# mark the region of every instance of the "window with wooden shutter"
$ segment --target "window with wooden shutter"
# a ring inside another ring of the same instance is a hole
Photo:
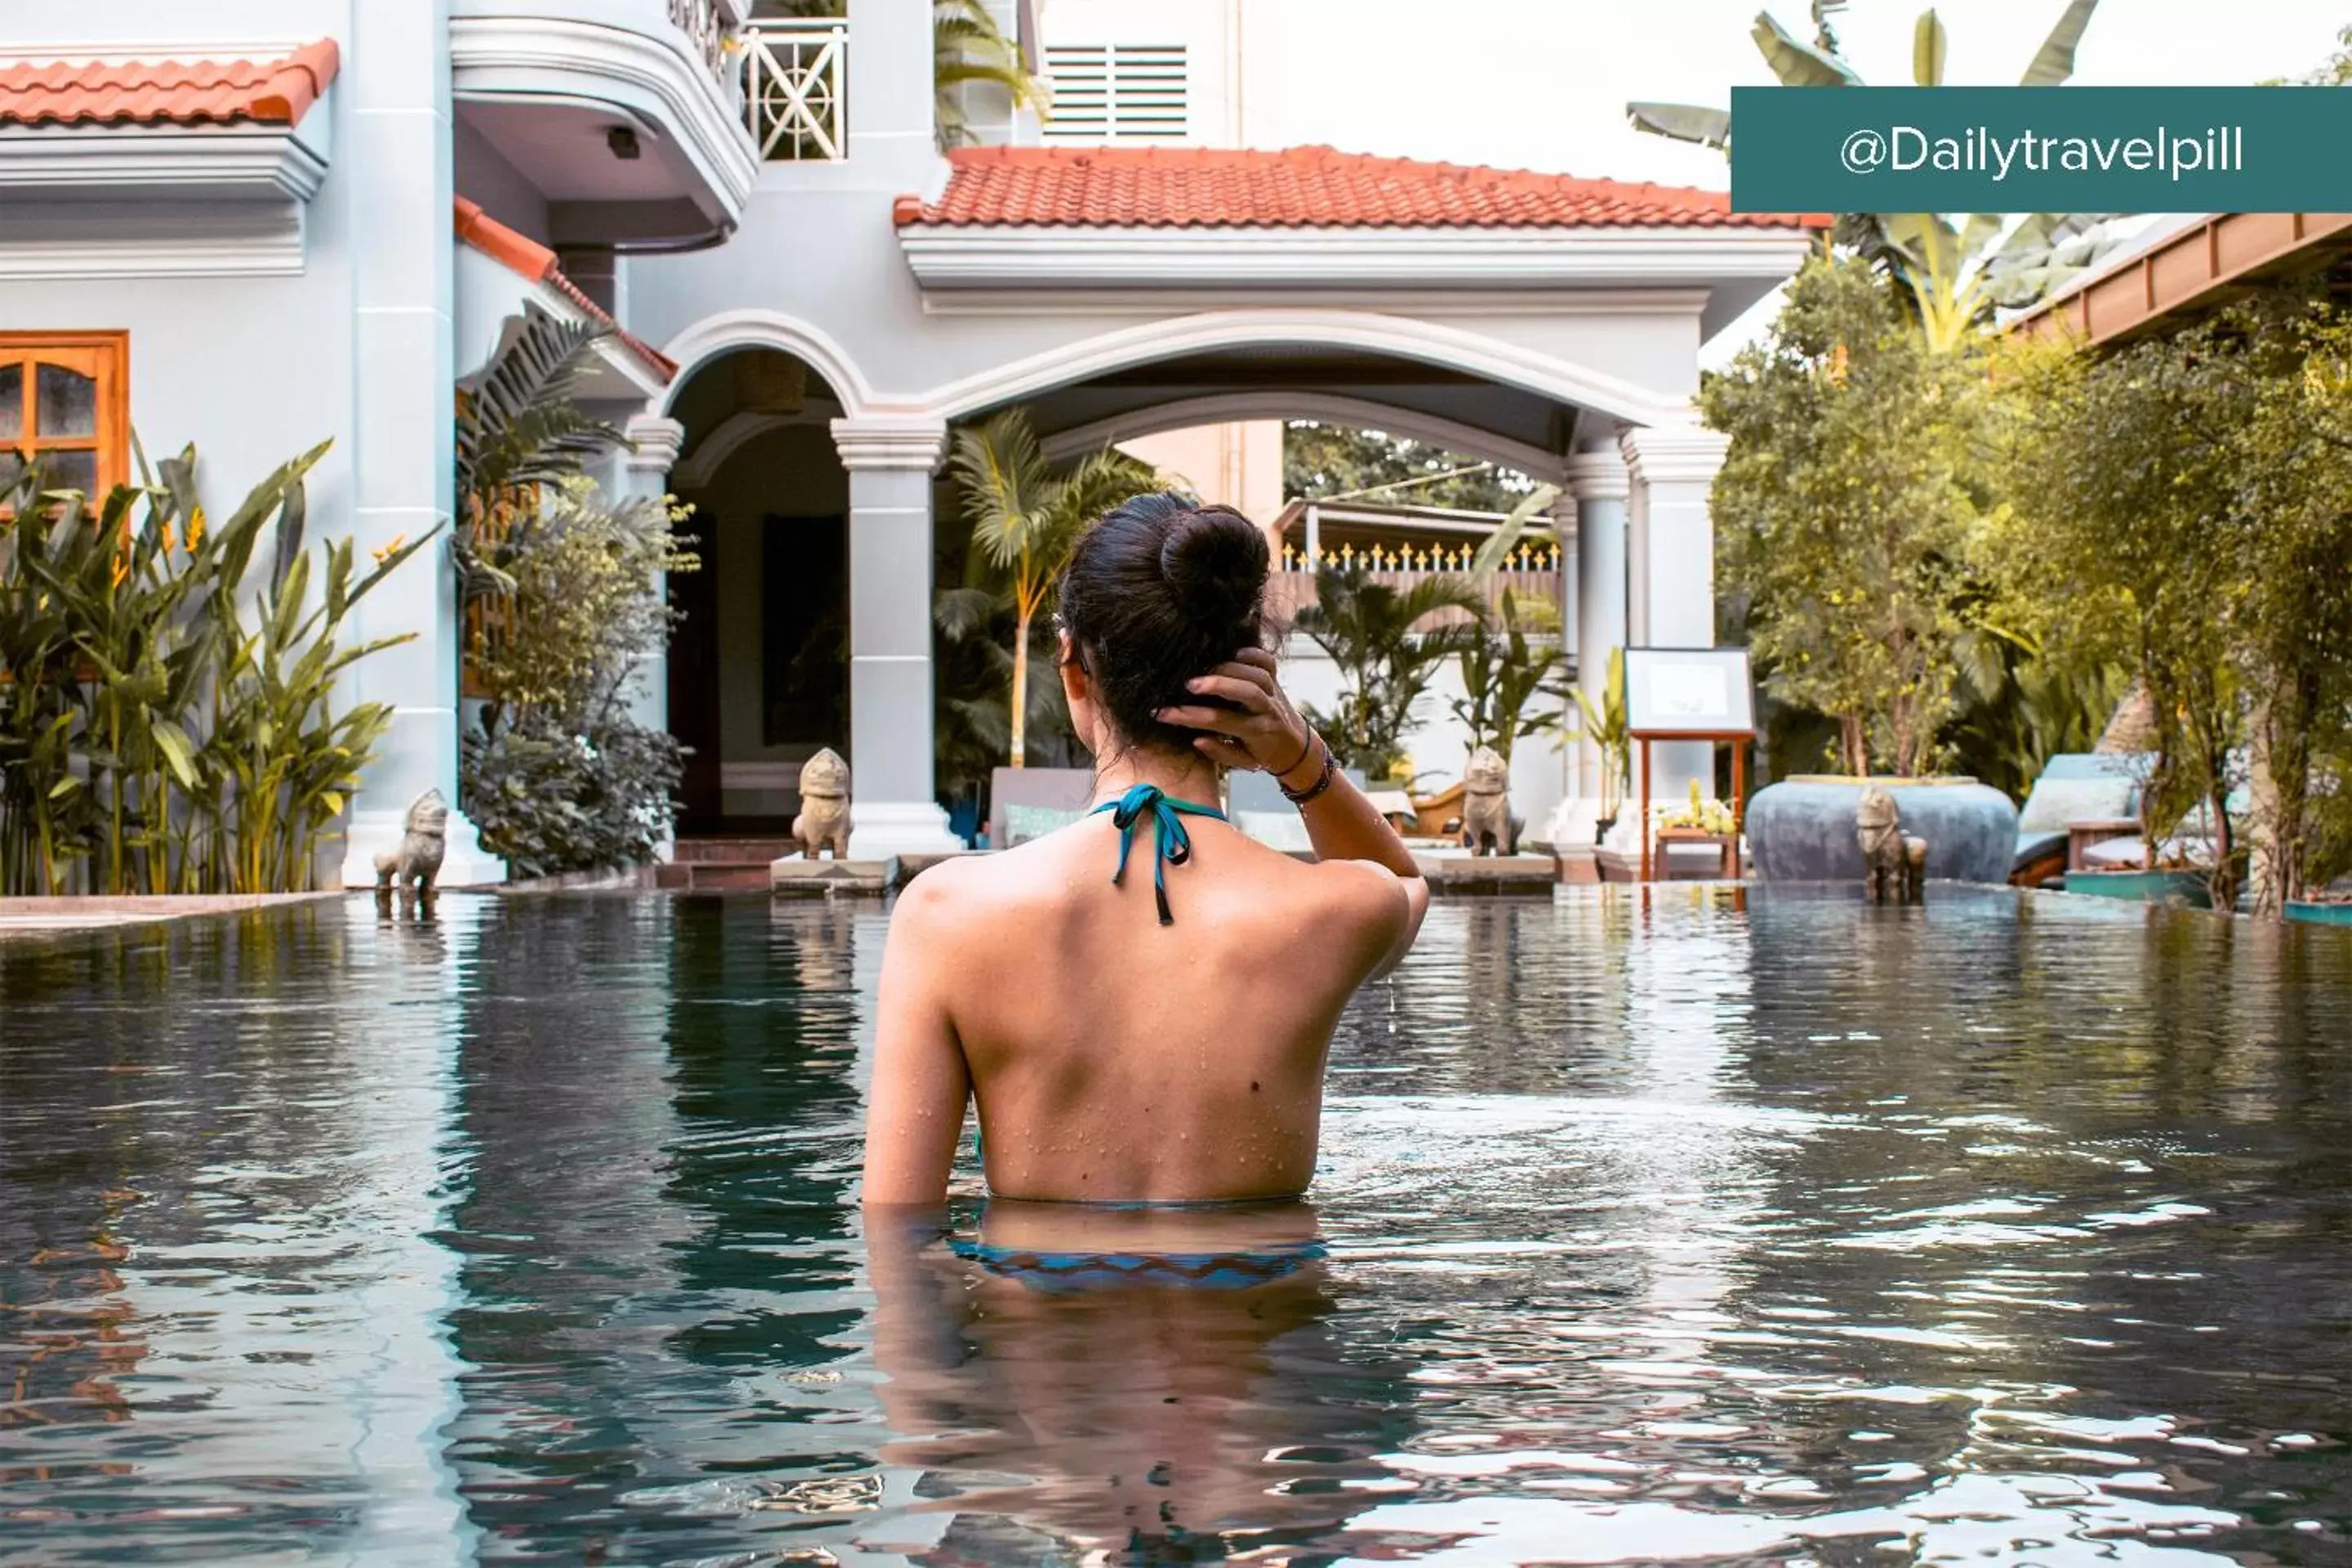
[[[1186,47],[1180,45],[1093,45],[1048,47],[1046,59],[1051,86],[1051,112],[1042,129],[1048,139],[1093,141],[1181,140],[1189,132],[1188,66]]]
[[[14,479],[26,460],[42,463],[50,488],[80,489],[94,499],[128,479],[127,334],[119,331],[57,333],[0,333],[0,484]]]

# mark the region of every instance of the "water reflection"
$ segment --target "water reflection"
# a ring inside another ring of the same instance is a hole
[[[2083,901],[1938,889],[1925,909],[1867,909],[1846,894],[1672,888],[1441,905],[1404,969],[1360,996],[1341,1023],[1314,1206],[1258,1215],[1241,1237],[1100,1232],[1178,1222],[982,1206],[967,1161],[950,1232],[863,1236],[850,1202],[884,912],[874,906],[702,898],[446,899],[430,926],[330,908],[0,951],[0,1555],[65,1563],[336,1555],[353,1562],[533,1561],[646,1564],[1811,1561],[2352,1563],[2352,941]]]

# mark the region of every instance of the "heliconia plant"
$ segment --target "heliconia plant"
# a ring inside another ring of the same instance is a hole
[[[306,476],[328,449],[323,443],[273,471],[224,521],[209,521],[196,493],[194,448],[165,459],[100,499],[46,488],[37,464],[0,487],[0,893],[261,892],[308,888],[320,837],[337,820],[392,716],[383,703],[338,704],[338,688],[352,663],[415,634],[345,643],[352,607],[427,541],[394,541],[362,574],[348,537],[314,552],[305,543]],[[255,557],[268,543],[257,584]]]

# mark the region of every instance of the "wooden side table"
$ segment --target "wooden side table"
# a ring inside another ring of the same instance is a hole
[[[2080,819],[2067,824],[2067,870],[2085,869],[2084,852],[2094,845],[2125,837],[2140,837],[2143,824],[2136,817]]]
[[[1736,835],[1711,834],[1694,828],[1662,827],[1655,832],[1656,852],[1653,861],[1658,880],[1669,879],[1666,868],[1668,846],[1679,844],[1701,844],[1714,847],[1718,852],[1718,879],[1738,880],[1739,877]]]

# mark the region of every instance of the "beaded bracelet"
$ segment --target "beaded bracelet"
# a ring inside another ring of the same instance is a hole
[[[1337,772],[1336,759],[1328,745],[1318,734],[1313,737],[1315,744],[1323,752],[1323,763],[1316,782],[1303,791],[1294,792],[1276,776],[1276,781],[1278,788],[1286,800],[1295,805],[1302,805],[1318,797],[1328,788]]]

